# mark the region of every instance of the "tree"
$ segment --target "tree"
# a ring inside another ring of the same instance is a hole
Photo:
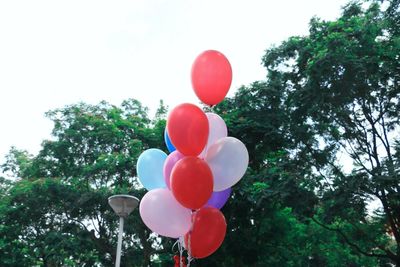
[[[310,163],[302,158],[293,158],[290,153],[295,145],[291,138],[291,133],[286,131],[289,121],[282,101],[284,94],[276,85],[265,82],[255,82],[249,86],[240,88],[233,98],[228,98],[222,103],[215,107],[213,111],[222,115],[227,124],[230,135],[237,137],[245,143],[250,155],[250,167],[245,177],[233,187],[233,196],[222,210],[227,219],[228,227],[227,235],[222,246],[216,253],[201,261],[200,266],[339,266],[377,266],[377,261],[356,254],[349,248],[344,248],[341,240],[335,234],[321,227],[308,218],[316,212],[314,208],[318,200],[313,191],[316,183],[312,180],[313,176]]]
[[[166,121],[162,119],[165,106],[158,113],[158,119],[153,122],[148,118],[147,109],[135,100],[127,100],[119,107],[113,106],[105,102],[95,105],[79,104],[48,112],[47,116],[54,122],[53,139],[43,142],[42,148],[37,156],[30,155],[26,152],[12,148],[2,169],[16,178],[15,182],[10,185],[2,178],[1,189],[6,193],[1,197],[0,212],[0,266],[7,266],[96,266],[100,263],[104,266],[112,266],[115,256],[117,229],[117,218],[106,202],[109,196],[119,193],[132,194],[142,198],[144,190],[139,188],[136,176],[136,160],[142,151],[151,147],[163,147],[163,132]],[[141,221],[137,211],[127,219],[125,229],[124,256],[122,260],[123,266],[148,266],[154,254],[162,255],[163,247],[160,240],[152,234]]]
[[[310,32],[308,36],[290,38],[279,46],[269,49],[263,58],[263,62],[268,72],[268,84],[278,86],[283,96],[281,100],[289,121],[287,131],[296,145],[290,152],[292,158],[307,159],[312,163],[314,170],[314,179],[319,185],[321,200],[320,205],[323,211],[320,218],[313,217],[316,223],[336,233],[355,251],[364,255],[390,261],[400,266],[400,210],[399,161],[400,70],[400,37],[398,29],[400,14],[399,1],[367,1],[368,5],[364,10],[361,2],[353,2],[344,7],[342,16],[337,21],[323,21],[315,18],[310,21]],[[341,155],[347,155],[353,163],[352,172],[346,172],[340,164]],[[368,210],[368,203],[374,199],[379,200],[381,205],[373,215]]]

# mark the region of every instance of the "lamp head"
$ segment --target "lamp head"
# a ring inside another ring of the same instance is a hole
[[[115,195],[108,198],[108,202],[109,204],[117,215],[121,217],[126,217],[137,207],[139,203],[139,199],[130,195]]]

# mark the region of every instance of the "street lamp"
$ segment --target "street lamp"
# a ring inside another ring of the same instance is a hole
[[[120,266],[120,262],[122,242],[122,238],[124,222],[124,218],[125,218],[137,207],[139,203],[139,199],[135,197],[128,195],[115,195],[108,198],[108,202],[116,214],[120,217],[119,228],[118,240],[115,267],[119,267]]]

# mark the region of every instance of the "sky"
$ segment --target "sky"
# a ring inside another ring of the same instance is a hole
[[[199,103],[191,87],[190,74],[191,66],[197,55],[206,50],[213,49],[222,52],[230,61],[233,71],[233,80],[228,96],[232,96],[237,88],[265,78],[266,72],[261,63],[261,58],[269,47],[276,45],[293,35],[307,35],[309,21],[314,16],[331,21],[340,15],[341,9],[348,1],[340,0],[277,0],[133,0],[129,1],[75,0],[64,1],[50,0],[21,0],[17,1],[0,1],[0,163],[12,145],[34,154],[38,153],[42,140],[50,138],[52,122],[43,115],[47,111],[80,102],[95,104],[103,100],[118,106],[124,99],[133,98],[138,99],[154,113],[161,98],[171,108],[183,102]]]

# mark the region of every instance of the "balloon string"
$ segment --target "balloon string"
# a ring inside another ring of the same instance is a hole
[[[175,254],[175,251],[174,249],[177,245],[178,247],[178,252],[180,248],[179,249],[180,242],[179,244],[179,239],[173,244],[172,249],[173,254]]]
[[[186,234],[188,235],[187,254],[188,254],[187,259],[188,262],[187,267],[190,267],[191,262],[193,259],[193,258],[191,254],[191,234],[193,230],[195,218],[197,213],[197,211],[194,211],[192,215],[192,224],[190,229],[188,233]]]
[[[189,253],[188,256],[188,262],[187,267],[190,267],[191,263],[194,259]]]
[[[172,249],[173,254],[175,254],[175,248],[177,245],[178,249],[179,255],[179,267],[184,267],[184,263],[183,254],[184,248],[180,239],[179,239],[173,244]],[[176,257],[178,256],[174,256],[175,264],[177,264],[178,263],[177,261],[178,259]]]
[[[188,235],[188,249],[187,253],[188,255],[187,259],[188,261],[187,267],[191,267],[190,266],[192,260],[191,251],[191,230]]]
[[[183,255],[183,249],[184,249],[179,239],[178,241],[178,245],[180,256],[180,267],[183,267],[183,257],[182,259]]]

